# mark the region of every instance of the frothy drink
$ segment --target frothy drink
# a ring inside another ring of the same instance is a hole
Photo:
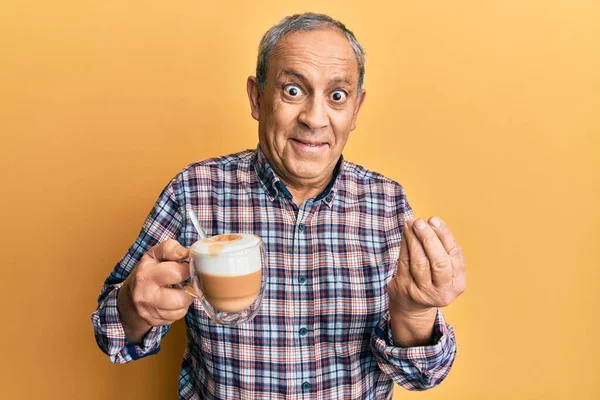
[[[207,301],[215,310],[227,312],[238,312],[247,308],[256,300],[261,288],[261,267],[260,240],[257,236],[248,234],[223,234],[200,240],[191,247],[194,254],[199,287]]]

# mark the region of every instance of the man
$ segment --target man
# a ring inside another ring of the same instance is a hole
[[[466,287],[463,255],[446,224],[438,218],[414,220],[401,185],[341,158],[342,152],[366,96],[363,88],[364,58],[362,47],[342,24],[324,15],[305,14],[288,17],[267,32],[260,43],[256,77],[249,77],[247,87],[252,116],[259,122],[259,148],[192,164],[175,177],[164,190],[142,228],[139,237],[105,282],[93,320],[98,344],[115,363],[125,363],[158,352],[161,340],[173,322],[185,317],[189,338],[180,376],[179,395],[180,399],[286,399],[390,399],[394,382],[414,391],[430,388],[445,378],[454,360],[456,349],[452,328],[446,324],[438,308],[450,304]],[[194,298],[171,286],[188,279],[187,248],[199,238],[186,215],[189,208],[197,212],[202,226],[212,235],[231,232],[255,233],[264,239],[269,280],[260,312],[252,321],[232,328],[214,324]]]

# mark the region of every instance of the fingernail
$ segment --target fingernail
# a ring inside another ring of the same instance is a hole
[[[422,219],[418,219],[414,224],[414,225],[417,229],[421,229],[425,228],[426,224]]]
[[[439,219],[440,218],[434,217],[430,219],[430,222],[433,227],[438,228],[440,227],[441,223]]]
[[[188,250],[186,248],[182,247],[176,250],[177,255],[181,257],[183,257],[187,256]]]

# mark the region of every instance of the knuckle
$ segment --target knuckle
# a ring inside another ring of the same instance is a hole
[[[435,287],[439,290],[446,290],[452,287],[453,285],[452,277],[444,276],[440,277],[434,277],[434,283]]]
[[[441,225],[438,229],[437,227],[437,232],[441,235],[445,236],[449,234],[450,232],[450,231],[447,225],[443,224],[441,224]]]
[[[441,307],[446,307],[450,305],[451,303],[451,301],[444,298],[441,303],[440,306]]]
[[[156,308],[154,308],[151,310],[153,311],[148,313],[151,318],[155,321],[162,321],[166,320],[163,313],[160,309]]]
[[[166,251],[171,252],[175,251],[179,244],[177,241],[171,238],[172,239],[169,239],[164,242],[164,247]]]
[[[426,258],[419,258],[421,259],[412,260],[410,264],[410,267],[417,270],[428,269],[430,268],[430,264],[428,259]]]
[[[135,279],[139,279],[140,276],[143,276],[148,273],[149,261],[150,260],[143,258],[142,259],[135,267],[132,274]]]
[[[135,275],[134,279],[135,283],[136,291],[139,294],[141,288],[145,287],[149,285],[153,282],[151,277],[147,271],[147,269],[142,269]]]
[[[137,270],[142,266],[148,263],[151,258],[151,254],[152,248],[151,248],[143,254],[139,262],[136,264],[135,269]]]
[[[431,263],[431,268],[435,270],[443,270],[448,268],[449,266],[448,260],[446,259],[442,259],[440,260],[435,260],[435,261]]]
[[[421,290],[415,285],[411,285],[407,287],[406,286],[405,298],[410,300],[419,299]]]
[[[441,297],[440,306],[445,307],[451,304],[453,300],[453,296],[451,296],[447,294],[446,294]]]
[[[133,292],[131,298],[133,303],[136,307],[139,310],[143,310],[147,304],[147,302],[145,297],[139,290]]]
[[[434,242],[439,239],[437,237],[437,236],[432,232],[424,234],[422,241],[422,242],[425,246]]]
[[[438,307],[445,307],[452,303],[455,297],[453,293],[449,290],[447,289],[445,290],[438,290],[437,293],[437,300],[436,302]]]
[[[452,247],[448,253],[451,256],[457,256],[462,255],[462,250],[460,245],[456,244]]]

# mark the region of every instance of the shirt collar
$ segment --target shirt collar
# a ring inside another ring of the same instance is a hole
[[[285,185],[274,171],[259,145],[255,153],[254,167],[259,181],[267,194],[271,202],[280,194],[292,200],[294,198]],[[337,191],[338,182],[341,180],[337,178],[342,174],[344,163],[343,156],[342,155],[335,166],[333,177],[325,189],[319,195],[314,198],[314,202],[322,201],[330,208]]]

